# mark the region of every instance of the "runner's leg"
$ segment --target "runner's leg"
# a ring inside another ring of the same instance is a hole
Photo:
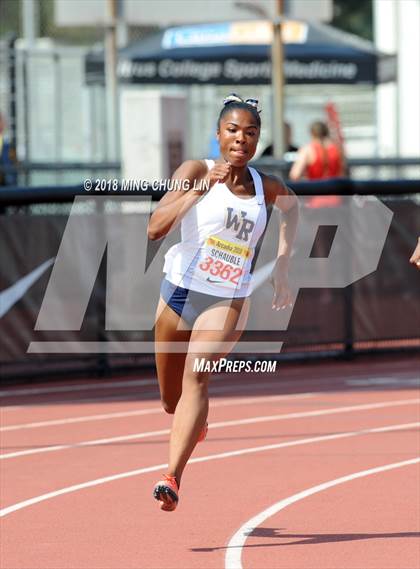
[[[162,353],[158,350],[155,350],[156,365],[162,404],[166,412],[173,415],[182,391],[182,381],[186,356],[186,352],[182,353]],[[179,342],[183,342],[188,343],[191,335],[191,330],[178,330],[181,318],[160,298],[157,310],[155,329],[155,341],[172,343]]]
[[[225,303],[212,306],[202,313],[195,322],[192,332],[188,352],[186,356],[182,384],[182,393],[175,411],[170,440],[169,475],[175,476],[179,486],[184,468],[196,444],[207,419],[208,409],[208,388],[209,372],[201,372],[194,369],[195,358],[204,358],[209,361],[216,361],[230,352],[240,337],[246,322],[249,310],[249,300],[236,299],[232,301],[231,305]]]

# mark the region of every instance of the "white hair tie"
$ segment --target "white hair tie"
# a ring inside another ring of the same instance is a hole
[[[234,93],[231,93],[225,98],[223,102],[224,106],[226,106],[232,103],[243,103],[248,105],[254,108],[259,112],[258,109],[258,99],[253,98],[249,98],[245,100],[244,100],[238,95]]]

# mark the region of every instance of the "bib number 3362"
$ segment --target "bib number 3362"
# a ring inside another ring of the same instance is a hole
[[[234,285],[235,287],[239,286],[241,278],[243,274],[243,268],[234,267],[227,263],[225,263],[220,260],[214,260],[211,256],[207,256],[205,260],[199,264],[199,268],[204,272],[212,276],[217,277],[223,281],[228,286]]]
[[[213,235],[208,237],[201,252],[201,258],[197,268],[201,278],[209,282],[234,289],[240,287],[242,283],[244,275],[244,266],[250,255],[250,250],[243,245],[224,240],[218,236]]]

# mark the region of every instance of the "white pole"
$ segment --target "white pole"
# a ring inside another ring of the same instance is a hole
[[[117,80],[116,72],[117,58],[116,28],[117,10],[116,0],[107,0],[107,22],[105,34],[105,68],[106,100],[107,122],[106,130],[107,134],[107,156],[108,160],[115,160],[117,152]]]
[[[283,70],[284,58],[282,38],[281,36],[282,30],[283,4],[283,0],[276,0],[276,13],[273,22],[272,62],[272,83],[273,105],[273,156],[275,159],[282,160],[284,155],[285,149],[284,124],[284,75]]]
[[[279,160],[283,159],[285,150],[284,113],[284,53],[282,39],[282,21],[284,13],[284,0],[275,0],[275,13],[274,18],[270,18],[269,14],[262,6],[251,3],[239,1],[235,2],[236,7],[245,9],[253,12],[271,21],[273,34],[271,50],[271,77],[273,104],[273,119],[272,123],[273,145],[273,157]]]
[[[124,9],[125,8],[124,3],[125,0],[117,0],[116,15],[116,35],[117,47],[120,48],[125,47],[128,43],[129,39],[128,26],[125,18]]]
[[[23,35],[25,42],[25,50],[23,53],[23,77],[24,115],[24,120],[25,160],[30,162],[32,146],[31,144],[32,124],[32,119],[31,90],[32,86],[31,77],[32,79],[31,66],[32,59],[30,56],[34,49],[35,45],[35,40],[38,36],[39,28],[39,5],[38,0],[28,0],[21,2]],[[25,183],[28,184],[30,173],[26,172]]]
[[[35,39],[38,35],[39,27],[39,7],[38,0],[26,0],[23,2],[21,2],[23,35],[25,40],[26,40],[27,48],[31,49],[34,45]]]

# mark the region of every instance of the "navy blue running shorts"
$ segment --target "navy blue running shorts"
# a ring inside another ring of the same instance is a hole
[[[162,281],[160,293],[163,299],[172,310],[181,317],[192,327],[197,317],[209,307],[222,301],[227,301],[231,304],[231,299],[227,298],[204,294],[177,286],[173,284],[165,278]]]

